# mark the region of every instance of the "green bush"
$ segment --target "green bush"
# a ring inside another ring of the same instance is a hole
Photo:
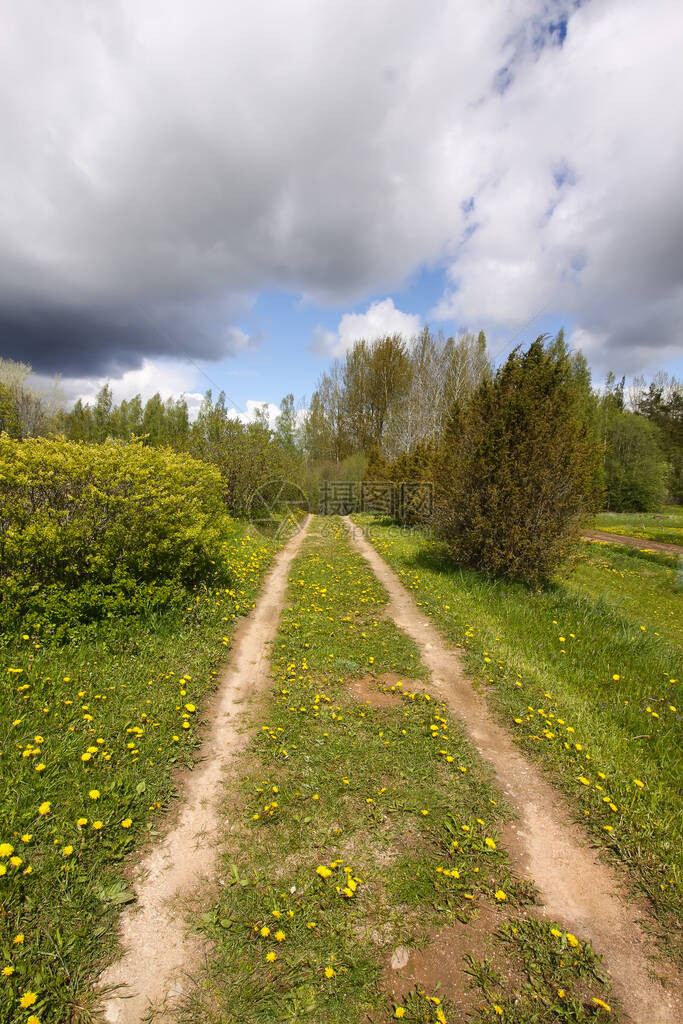
[[[216,556],[227,515],[221,497],[221,478],[217,469],[173,451],[114,441],[93,445],[61,439],[30,438],[19,442],[0,434],[0,609],[4,621],[31,612],[51,619],[74,618],[82,621],[122,613],[151,600],[169,600],[175,590],[216,576],[222,570]]]
[[[534,585],[548,578],[567,553],[578,528],[578,515],[589,507],[598,458],[594,410],[588,372],[582,359],[570,358],[560,337],[548,345],[543,337],[536,340],[525,353],[514,351],[492,380],[485,380],[464,405],[455,410],[434,465],[436,493],[435,521],[456,563]]]

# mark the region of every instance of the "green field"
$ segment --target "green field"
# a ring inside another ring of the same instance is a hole
[[[26,1013],[47,1024],[89,1020],[98,968],[114,950],[116,914],[133,897],[122,876],[126,856],[154,835],[161,811],[174,793],[172,770],[192,764],[204,699],[215,687],[216,671],[229,646],[237,618],[249,610],[277,545],[249,534],[244,526],[235,523],[221,550],[232,580],[229,590],[188,589],[172,610],[108,621],[74,634],[70,642],[60,646],[42,642],[44,628],[0,638],[0,666],[3,682],[0,698],[0,750],[4,767],[0,777],[0,864],[2,976],[0,983],[0,1021],[26,1021]]]
[[[683,506],[665,506],[660,513],[621,513],[603,512],[592,517],[589,528],[619,535],[626,535],[653,541],[683,545]]]
[[[497,828],[508,815],[488,770],[446,708],[430,694],[416,648],[383,613],[387,596],[363,559],[350,551],[344,529],[310,537],[291,570],[288,600],[274,649],[275,689],[261,702],[250,747],[236,767],[229,797],[231,823],[222,875],[227,883],[219,899],[201,921],[211,951],[208,966],[183,1017],[201,1024],[228,1021],[255,1024],[304,1018],[329,1023],[400,1018],[412,1023],[460,1020],[440,984],[391,993],[383,971],[394,947],[424,948],[435,940],[441,961],[446,949],[433,938],[442,927],[460,923],[464,934],[451,955],[459,966],[471,949],[465,998],[470,1020],[513,1019],[520,1022],[588,1021],[607,1013],[594,1000],[607,997],[599,962],[589,945],[550,922],[533,917],[533,886],[514,879]],[[372,694],[387,706],[371,706]],[[366,691],[354,689],[365,678]]]
[[[401,531],[387,523],[365,519],[372,541],[448,639],[464,649],[468,671],[485,685],[488,698],[520,745],[550,769],[556,782],[572,797],[577,812],[596,841],[627,866],[635,887],[647,895],[665,931],[681,919],[681,862],[683,850],[683,811],[680,751],[682,729],[680,676],[683,647],[682,597],[675,592],[674,562],[586,545],[573,572],[542,591],[531,591],[520,585],[490,580],[474,572],[452,567],[441,544],[416,531]]]

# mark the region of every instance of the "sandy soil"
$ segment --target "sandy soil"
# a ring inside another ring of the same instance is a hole
[[[594,540],[629,546],[677,555],[683,555],[683,546],[672,543],[659,542],[645,539],[628,536],[624,536],[603,531],[586,531],[581,539],[586,540]]]
[[[228,664],[223,672],[213,704],[213,713],[197,767],[186,775],[180,786],[180,813],[164,839],[142,860],[135,872],[136,903],[121,918],[120,935],[125,955],[103,974],[100,983],[106,996],[102,1005],[103,1018],[111,1024],[137,1024],[144,1020],[168,1020],[194,966],[198,964],[202,951],[198,937],[190,935],[180,907],[201,885],[212,886],[217,862],[216,840],[220,830],[221,781],[235,753],[243,747],[247,737],[238,730],[238,719],[248,697],[270,683],[270,645],[275,636],[286,591],[290,564],[298,551],[309,521],[278,554],[253,612],[243,620],[237,629]]]
[[[402,702],[401,696],[397,693],[388,692],[388,688],[404,678],[396,673],[386,673],[378,678],[371,674],[366,675],[352,683],[349,688],[353,696],[362,703],[366,703],[377,708],[399,706]]]
[[[482,695],[477,694],[464,673],[459,652],[448,647],[429,619],[423,614],[400,581],[365,537],[362,529],[346,519],[353,545],[366,559],[391,598],[386,613],[419,645],[422,660],[432,673],[432,686],[463,722],[480,753],[493,766],[498,781],[520,819],[506,836],[506,846],[519,873],[533,881],[539,889],[543,913],[589,940],[601,955],[612,978],[614,993],[633,1024],[676,1024],[683,1019],[683,1002],[680,997],[680,981],[669,964],[656,962],[652,943],[639,921],[646,917],[645,909],[628,900],[617,872],[592,849],[585,831],[573,822],[569,806],[533,763],[526,759],[503,728],[493,718]]]

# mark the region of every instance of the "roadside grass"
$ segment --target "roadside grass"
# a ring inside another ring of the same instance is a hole
[[[661,925],[661,937],[673,953],[680,939],[683,824],[681,737],[682,730],[680,670],[683,645],[680,595],[675,593],[675,568],[650,557],[592,545],[580,551],[574,571],[539,592],[452,566],[442,544],[417,531],[400,531],[385,522],[354,516],[369,528],[369,538],[451,643],[463,648],[468,672],[485,686],[488,698],[520,746],[550,769],[556,782],[573,798],[575,809],[594,839],[628,867],[633,884],[647,896]]]
[[[215,689],[215,677],[239,617],[249,611],[278,545],[249,533],[244,525],[235,522],[221,549],[231,573],[231,589],[183,591],[169,610],[110,620],[76,633],[62,646],[42,638],[51,631],[48,621],[20,635],[0,635],[0,865],[0,1021],[69,1024],[93,1020],[95,978],[116,943],[116,915],[133,897],[125,881],[125,859],[144,842],[154,840],[160,811],[174,794],[173,772],[192,764],[204,698]]]
[[[327,520],[324,533],[312,533],[292,567],[288,596],[272,658],[276,686],[259,707],[249,748],[242,755],[226,790],[227,831],[220,894],[198,923],[211,948],[207,964],[181,1017],[196,1024],[256,1024],[307,1019],[333,1024],[394,1019],[441,1022],[463,1019],[445,984],[397,992],[391,984],[390,955],[397,947],[422,948],[441,927],[463,921],[475,937],[483,911],[495,918],[491,934],[502,964],[495,976],[479,966],[471,975],[470,1020],[504,1019],[525,1022],[585,1021],[608,1015],[596,1001],[606,994],[598,959],[588,945],[553,924],[532,918],[533,887],[513,876],[497,830],[509,815],[487,769],[448,710],[430,694],[416,646],[383,615],[387,595],[362,558],[350,550],[345,528]],[[463,961],[468,946],[453,953]]]
[[[624,513],[602,512],[591,518],[589,528],[612,533],[667,543],[683,544],[683,506],[664,506],[660,513]]]
[[[654,636],[666,638],[683,651],[683,611],[680,601],[671,595],[675,585],[678,557],[629,547],[607,545],[602,542],[585,542],[582,546],[576,559],[562,578],[562,585],[577,598],[589,598],[594,601],[606,603],[613,613],[647,628]]]

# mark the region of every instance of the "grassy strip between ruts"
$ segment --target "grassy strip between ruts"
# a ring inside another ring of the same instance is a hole
[[[313,533],[291,570],[289,596],[272,657],[277,686],[266,699],[250,745],[237,766],[230,793],[222,892],[200,923],[212,946],[209,963],[183,1013],[184,1021],[259,1024],[304,1018],[332,1024],[397,1019],[413,1022],[502,1019],[521,1022],[585,1021],[609,1015],[599,962],[588,943],[533,915],[533,887],[514,878],[496,829],[508,815],[488,771],[447,709],[430,695],[415,646],[383,614],[387,596],[363,560],[350,550],[344,528],[328,524],[324,535]],[[403,980],[388,964],[397,947],[418,948],[437,965],[437,974]],[[459,981],[444,977],[455,962]]]
[[[576,800],[577,811],[596,840],[626,864],[637,887],[648,896],[669,940],[675,943],[681,914],[681,858],[683,851],[680,746],[681,742],[680,681],[682,641],[681,596],[674,594],[674,569],[651,558],[586,545],[572,574],[541,591],[485,578],[475,572],[457,569],[447,559],[444,546],[418,531],[400,531],[390,525],[365,519],[371,540],[448,639],[464,649],[469,672],[487,685],[487,694],[519,744],[553,771],[555,780]]]
[[[221,549],[233,582],[229,590],[188,589],[168,612],[107,622],[60,647],[43,643],[40,630],[0,639],[0,663],[3,681],[0,697],[0,926],[0,1021],[51,1024],[89,1021],[96,997],[92,985],[104,958],[114,949],[116,913],[133,898],[121,874],[125,858],[148,837],[154,837],[160,809],[174,793],[172,771],[192,764],[203,698],[214,690],[216,671],[229,643],[237,618],[252,607],[259,585],[277,547],[235,522]]]
[[[665,506],[661,513],[615,513],[605,512],[595,515],[592,519],[589,528],[611,533],[656,541],[683,545],[683,509],[679,506]]]

